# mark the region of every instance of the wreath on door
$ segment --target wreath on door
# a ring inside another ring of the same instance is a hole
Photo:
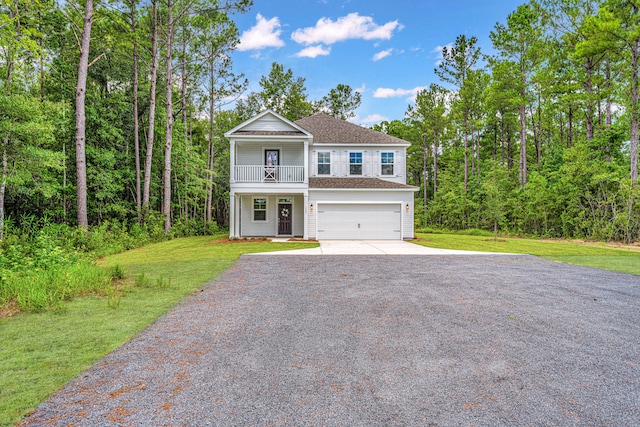
[[[281,217],[286,218],[288,217],[290,212],[289,213],[289,209],[285,208],[284,207],[281,211]]]

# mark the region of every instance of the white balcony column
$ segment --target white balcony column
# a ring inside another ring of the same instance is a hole
[[[235,178],[236,180],[235,173],[236,175],[235,164],[235,149],[236,143],[234,139],[231,139],[230,142],[230,183],[235,183]]]
[[[304,162],[303,179],[303,183],[308,184],[309,168],[309,142],[308,140],[304,140],[303,145],[303,156]],[[305,205],[306,207],[306,202]]]

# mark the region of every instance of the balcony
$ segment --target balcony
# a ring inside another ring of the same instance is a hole
[[[241,166],[235,165],[234,177],[235,183],[303,183],[305,177],[304,166],[266,166],[262,165],[258,166]]]

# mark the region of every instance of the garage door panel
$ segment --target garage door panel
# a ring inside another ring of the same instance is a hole
[[[361,240],[382,239],[399,240],[401,236],[401,210],[400,205],[390,204],[320,204],[318,210],[318,226],[317,235],[319,239],[354,239]]]

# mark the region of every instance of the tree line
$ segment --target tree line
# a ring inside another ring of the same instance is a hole
[[[62,5],[52,0],[9,0],[0,5],[0,83],[4,91],[0,98],[0,142],[2,153],[2,183],[0,187],[0,239],[7,219],[12,226],[32,222],[32,218],[46,218],[47,223],[76,224],[85,228],[108,221],[139,223],[163,221],[165,233],[184,234],[205,233],[226,225],[228,213],[228,142],[224,140],[223,133],[265,108],[272,108],[294,120],[322,109],[347,120],[360,103],[360,94],[341,83],[321,100],[311,102],[307,98],[304,80],[275,62],[270,73],[261,80],[262,92],[250,94],[232,109],[226,108],[245,92],[248,82],[242,73],[234,72],[230,55],[240,40],[232,15],[249,11],[251,0],[153,0],[144,3],[137,0],[66,2]]]
[[[0,136],[3,172],[0,187],[0,238],[6,226],[17,227],[38,217],[57,223],[87,227],[111,221],[130,224],[161,223],[165,232],[180,235],[206,233],[228,224],[229,147],[223,133],[268,107],[294,121],[320,110],[344,119],[353,118],[362,96],[346,84],[339,84],[320,100],[309,100],[303,79],[276,62],[260,82],[260,92],[245,94],[248,83],[244,75],[234,70],[230,55],[240,40],[233,16],[250,10],[251,0],[126,0],[67,2],[60,4],[51,0],[6,0],[0,7]],[[637,0],[541,0],[522,4],[491,31],[492,54],[481,52],[475,36],[462,35],[442,51],[442,60],[434,71],[440,81],[419,92],[403,118],[380,123],[373,128],[410,141],[407,182],[419,187],[416,217],[421,226],[457,229],[478,228],[517,234],[636,241],[640,232],[638,177],[638,51],[640,23]]]
[[[638,184],[638,48],[640,37],[639,3],[634,0],[541,0],[522,4],[488,34],[495,50],[490,54],[481,53],[476,37],[460,35],[452,45],[443,49],[441,63],[433,70],[441,82],[419,92],[414,103],[408,107],[405,119],[382,123],[376,127],[412,142],[409,170],[411,182],[421,187],[421,221],[423,226],[459,229],[475,228],[538,236],[634,241],[640,236],[640,212]]]

